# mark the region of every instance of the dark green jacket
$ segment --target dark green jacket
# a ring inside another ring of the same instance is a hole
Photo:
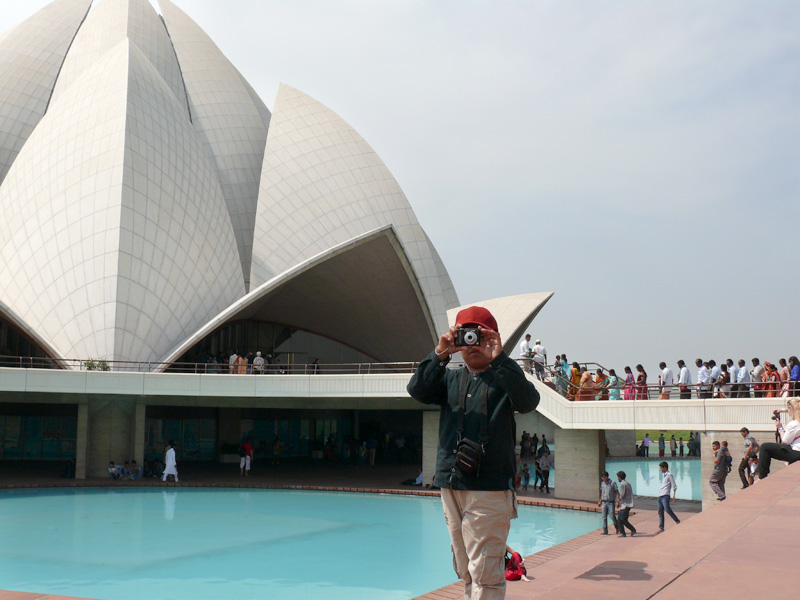
[[[492,491],[514,489],[516,431],[514,412],[526,413],[535,409],[539,401],[539,393],[517,364],[504,353],[492,360],[487,370],[477,374],[469,374],[464,422],[464,436],[478,443],[481,424],[479,405],[483,387],[488,385],[487,402],[489,420],[501,404],[493,420],[488,423],[488,439],[479,474],[470,476],[465,474],[455,467],[455,450],[457,443],[460,380],[462,369],[446,369],[449,359],[441,360],[432,352],[419,366],[407,387],[409,395],[422,403],[440,405],[439,443],[434,484],[439,487],[460,490],[483,490]]]

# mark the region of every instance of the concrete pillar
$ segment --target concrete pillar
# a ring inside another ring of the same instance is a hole
[[[605,468],[605,436],[603,430],[573,430],[555,429],[555,461],[556,485],[554,492],[556,498],[560,498],[596,502],[599,498],[599,488],[600,474]]]
[[[134,452],[133,459],[136,460],[138,465],[142,466],[144,462],[145,448],[146,411],[146,405],[138,401],[135,406],[134,421]]]
[[[76,448],[76,464],[75,479],[86,479],[87,473],[87,458],[88,446],[89,424],[89,407],[87,402],[83,402],[78,405],[77,431]]]
[[[438,435],[440,416],[439,411],[423,411],[422,415],[423,419],[422,424],[422,447],[423,459],[422,463],[423,473],[423,484],[431,484],[435,474],[438,449]]]
[[[716,496],[708,483],[714,468],[714,456],[712,448],[712,441],[728,441],[728,446],[733,459],[732,470],[727,476],[725,484],[726,496],[730,497],[742,491],[742,483],[738,473],[738,466],[744,454],[742,437],[738,431],[732,432],[709,431],[700,433],[701,448],[701,467],[702,505],[703,511],[718,503]],[[774,431],[750,431],[759,443],[775,442]],[[785,467],[786,463],[773,460],[770,467],[771,473]]]
[[[131,459],[134,453],[134,439],[135,433],[134,418],[136,407],[136,399],[116,397],[112,399],[97,397],[92,397],[89,402],[87,458],[86,469],[86,478],[98,478],[107,477],[108,461],[120,463]]]
[[[538,412],[534,411],[529,413],[523,414],[516,413],[515,418],[516,424],[517,444],[520,443],[522,432],[526,431],[533,436],[534,432],[540,440],[543,434],[551,443],[555,437],[556,425]]]
[[[609,449],[610,457],[635,457],[636,447],[636,430],[605,430],[606,442]]]

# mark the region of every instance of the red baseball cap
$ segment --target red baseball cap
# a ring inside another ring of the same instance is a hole
[[[492,314],[485,308],[477,306],[472,306],[458,312],[456,319],[456,323],[462,325],[476,325],[498,332],[498,326],[496,321]]]

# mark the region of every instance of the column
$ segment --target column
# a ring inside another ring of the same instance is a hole
[[[423,473],[423,485],[431,484],[436,471],[436,464],[438,449],[438,435],[440,416],[439,411],[435,411],[425,410],[422,415],[423,419],[422,424],[422,445],[423,459],[422,463]]]
[[[75,479],[86,479],[87,471],[88,435],[89,431],[89,410],[88,403],[84,401],[78,405],[77,435],[76,444],[76,466]]]
[[[136,407],[136,400],[132,398],[118,397],[97,397],[89,398],[88,411],[88,435],[86,469],[86,478],[100,478],[107,477],[109,460],[119,464],[132,459],[134,451],[134,437],[135,433],[134,418]]]
[[[636,447],[636,430],[605,430],[606,442],[609,449],[609,457],[635,457]]]
[[[133,460],[136,460],[137,464],[142,467],[144,463],[145,445],[146,413],[146,405],[138,401],[135,406],[134,421],[134,453]]]
[[[600,474],[605,470],[605,436],[603,430],[579,430],[555,429],[555,481],[554,496],[558,498],[596,502],[599,497],[599,488]]]

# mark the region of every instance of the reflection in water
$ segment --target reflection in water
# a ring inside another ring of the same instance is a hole
[[[176,504],[177,495],[177,491],[169,491],[163,490],[162,495],[164,503],[164,516],[166,520],[171,521],[174,519]]]

